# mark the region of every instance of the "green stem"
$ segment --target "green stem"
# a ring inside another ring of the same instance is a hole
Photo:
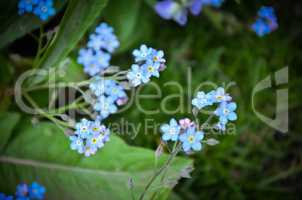
[[[26,93],[23,94],[24,96],[28,101],[35,109],[38,113],[39,114],[52,121],[56,124],[57,124],[59,128],[60,128],[64,131],[65,131],[64,128],[61,127],[64,126],[70,128],[74,128],[67,123],[62,121],[55,118],[51,115],[44,111],[43,109],[39,108],[39,107],[30,96]]]
[[[170,166],[170,164],[176,156],[180,149],[180,145],[178,145],[175,149],[170,155],[169,157],[165,163],[151,178],[148,182],[139,198],[139,200],[143,200],[147,192],[150,188],[152,184],[156,179],[164,170]]]

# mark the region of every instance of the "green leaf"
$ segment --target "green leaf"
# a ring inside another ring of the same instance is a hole
[[[42,25],[48,22],[42,21],[36,16],[32,14],[18,15],[18,5],[17,7],[18,0],[11,0],[9,1],[2,1],[6,3],[3,6],[1,3],[0,8],[1,16],[0,20],[1,24],[0,31],[0,48],[4,47],[8,44],[21,37]],[[61,1],[57,1],[56,6],[55,4],[56,10],[60,10],[64,5],[66,2],[66,0],[59,0]]]
[[[3,148],[6,144],[10,137],[13,129],[19,120],[20,119],[20,115],[17,113],[10,113],[6,112],[4,113],[0,113],[0,139],[0,152],[1,152]]]
[[[101,13],[101,11],[106,4],[108,0],[70,0],[67,9],[61,22],[59,26],[59,30],[56,35],[54,40],[48,48],[42,58],[40,64],[39,62],[39,67],[44,68],[48,68],[53,67],[65,58],[69,53],[76,45],[83,36],[92,23],[94,22]]]
[[[111,135],[110,141],[95,155],[87,158],[70,149],[68,138],[53,124],[44,122],[33,126],[27,123],[20,127],[21,132],[17,133],[15,140],[10,144],[6,150],[4,155],[0,157],[0,180],[7,180],[0,183],[0,190],[11,194],[15,189],[16,184],[22,181],[27,182],[36,181],[44,185],[47,189],[47,199],[100,199],[128,200],[132,198],[128,185],[128,179],[132,177],[134,186],[133,191],[136,199],[142,191],[145,185],[154,171],[155,161],[155,156],[153,151],[137,147],[130,147],[116,135]],[[193,164],[190,160],[182,158],[176,158],[168,171],[167,175],[169,182],[176,182],[181,176],[181,171],[185,168]],[[159,185],[159,180],[157,180],[152,187],[153,191],[157,191],[159,194],[167,191],[167,185]],[[158,167],[167,159],[167,155],[162,155],[162,159],[158,161]],[[147,200],[153,192],[147,194]],[[163,194],[160,198],[163,199]]]
[[[117,52],[122,52],[129,49],[133,44],[137,43],[138,40],[145,36],[149,33],[150,25],[151,25],[144,11],[143,6],[143,2],[139,0],[132,0],[130,4],[128,1],[111,0],[108,5],[104,13],[105,18],[108,23],[115,28],[115,31],[120,42],[120,46]]]

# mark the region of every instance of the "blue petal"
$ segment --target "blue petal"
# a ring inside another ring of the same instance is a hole
[[[165,133],[162,137],[163,140],[166,141],[171,139],[171,135],[167,133]]]
[[[237,106],[236,103],[232,102],[228,104],[227,107],[228,110],[232,111],[236,110]]]
[[[186,151],[186,152],[190,150],[191,148],[191,144],[187,142],[184,142],[182,145],[184,151]]]
[[[193,150],[198,151],[200,151],[202,147],[201,143],[199,142],[195,142],[192,146]]]
[[[202,0],[194,0],[190,8],[190,10],[193,15],[197,15],[200,14],[202,7]]]
[[[229,112],[228,118],[229,120],[233,121],[237,119],[237,114],[235,112],[231,112],[230,114]]]

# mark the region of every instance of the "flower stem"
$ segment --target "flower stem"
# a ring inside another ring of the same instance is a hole
[[[150,188],[152,184],[161,173],[168,168],[173,160],[176,156],[180,149],[180,145],[177,145],[176,147],[169,156],[167,160],[161,168],[156,172],[154,174],[148,182],[139,198],[139,200],[143,200],[147,192]]]

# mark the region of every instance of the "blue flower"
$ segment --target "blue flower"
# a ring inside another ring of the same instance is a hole
[[[221,102],[230,101],[232,99],[227,92],[226,94],[224,88],[220,87],[218,88],[217,88],[215,92],[210,93],[209,95],[212,95],[213,101],[216,102],[220,103]]]
[[[152,49],[147,47],[145,44],[142,44],[139,49],[137,49],[133,50],[132,54],[133,54],[135,61],[136,62],[146,61],[150,56],[152,53]]]
[[[96,76],[92,82],[91,82],[89,86],[90,90],[95,94],[93,95],[99,96],[110,93],[110,89],[114,83],[110,80],[106,80],[98,76],[97,77]]]
[[[82,138],[78,136],[72,135],[74,136],[70,136],[69,138],[71,142],[70,146],[72,150],[75,150],[79,152],[77,153],[81,153],[80,154],[84,152],[84,142]]]
[[[151,54],[150,52],[151,60],[152,62],[165,63],[166,61],[164,58],[164,52],[161,50],[156,50],[151,48]]]
[[[212,97],[211,93],[206,94],[202,91],[200,91],[199,93],[198,91],[196,98],[195,97],[192,101],[192,105],[198,108],[198,109],[202,109],[202,108],[213,104],[213,101],[211,97]]]
[[[13,200],[13,196],[7,196],[3,193],[0,193],[0,200]]]
[[[102,48],[106,50],[111,53],[112,53],[118,48],[120,44],[117,38],[114,34],[110,35],[103,36],[103,43],[104,41]]]
[[[80,64],[85,65],[89,65],[94,58],[94,54],[92,49],[86,49],[82,48],[84,49],[80,49],[79,54],[77,61]]]
[[[194,0],[191,2],[190,9],[191,13],[194,15],[199,15],[202,9],[203,5],[203,0]]]
[[[178,3],[174,1],[170,0],[163,0],[165,1],[161,1],[157,2],[154,8],[158,15],[162,17],[164,19],[168,19],[166,20],[172,19],[176,21],[179,25],[185,25],[187,21],[187,16],[188,12],[185,6]]]
[[[276,17],[273,7],[266,6],[262,6],[258,11],[258,16],[263,18],[270,19],[276,19]]]
[[[203,0],[203,4],[206,5],[210,5],[218,8],[219,7],[221,6],[224,1],[225,0]]]
[[[186,132],[181,135],[180,136],[179,138],[182,143],[183,150],[186,152],[190,151],[192,148],[194,151],[198,151],[202,149],[202,146],[201,141],[204,137],[204,133],[201,131],[196,131],[195,127],[191,127],[186,130]]]
[[[108,87],[108,91],[110,92],[107,93],[109,96],[110,97],[115,101],[118,99],[123,98],[127,96],[125,91],[123,87],[114,81],[111,81],[114,83],[112,84]]]
[[[23,197],[16,197],[16,200],[31,200],[29,197],[25,196]]]
[[[102,138],[100,133],[96,134],[95,134],[91,136],[87,139],[87,144],[91,147],[96,148],[100,148],[104,146],[104,143],[103,138]]]
[[[103,119],[107,118],[109,115],[114,113],[117,112],[117,107],[114,103],[114,99],[113,99],[110,97],[100,96],[98,99],[97,103],[95,103],[94,108],[95,110],[99,112],[99,113],[102,118]]]
[[[145,72],[144,74],[140,66],[136,64],[134,64],[131,66],[131,70],[127,73],[127,77],[131,84],[135,87],[143,83],[145,83],[149,82],[150,79],[146,76]]]
[[[229,121],[227,120],[234,121],[237,119],[237,114],[233,111],[235,111],[237,107],[236,103],[232,102],[228,103],[226,102],[222,102],[219,106],[214,112],[215,115],[219,117],[219,121],[223,124],[225,124]]]
[[[40,1],[38,0],[20,0],[18,4],[19,14],[24,14],[26,12],[32,12],[35,5],[38,5],[36,4]]]
[[[165,141],[169,141],[169,140],[173,141],[177,141],[178,139],[181,127],[178,125],[177,121],[173,118],[172,118],[169,123],[170,124],[164,124],[160,127],[160,131],[161,130],[163,134],[162,139]]]
[[[111,55],[102,51],[98,51],[97,53],[96,51],[95,58],[96,62],[97,60],[98,65],[101,69],[106,68],[108,67],[110,62],[111,56]]]
[[[113,28],[106,23],[102,23],[100,24],[96,27],[95,32],[99,34],[100,35],[109,35],[113,34]]]
[[[102,125],[100,120],[95,120],[97,121],[92,122],[90,128],[90,132],[94,135],[100,134],[100,133],[105,131],[106,129],[107,128],[103,125]]]
[[[28,191],[29,189],[27,184],[23,183],[19,184],[18,183],[16,190],[16,194],[15,192],[16,197],[27,197],[28,195]]]
[[[180,1],[180,3],[179,3],[173,0],[164,0],[156,3],[154,8],[158,15],[162,17],[164,19],[168,20],[172,19],[182,26],[186,24],[187,23],[188,9],[194,15],[199,15],[204,5],[210,5],[216,7],[220,7],[223,2],[223,0],[200,0]]]
[[[44,195],[46,190],[45,189],[43,186],[35,182],[33,182],[29,187],[29,197],[32,199],[36,199],[40,200],[44,199]]]
[[[256,21],[251,25],[251,29],[259,36],[261,37],[266,35],[270,33],[278,28],[277,17],[276,17],[274,9],[271,7],[263,6],[259,9],[258,13],[258,17]]]
[[[94,34],[90,35],[89,42],[88,40],[87,46],[95,50],[95,51],[104,50],[105,50],[111,53],[118,47],[119,47],[119,42],[117,38],[113,33],[113,28],[108,26],[107,23],[105,26],[103,22],[101,25],[96,28],[96,34]]]
[[[142,69],[144,76],[150,78],[152,76],[154,76],[158,78],[159,76],[159,71],[160,63],[158,62],[154,62],[150,60],[146,60],[148,61],[143,65],[142,64]]]
[[[45,0],[43,1],[39,1],[38,5],[35,7],[33,11],[35,15],[36,15],[41,18],[40,19],[44,21],[48,19],[49,17],[54,15],[56,11],[55,10],[53,6],[53,0]]]
[[[88,47],[91,48],[96,51],[100,51],[102,49],[100,48],[104,46],[104,44],[103,37],[101,35],[95,34],[91,34],[89,38],[89,40],[87,44]]]
[[[93,145],[87,143],[84,147],[84,154],[87,158],[88,157],[92,155],[96,155],[95,154],[97,151],[97,147]]]
[[[90,121],[86,119],[82,119],[80,123],[77,123],[75,129],[76,127],[76,131],[75,133],[80,136],[80,137],[84,139],[88,137],[90,133],[90,131],[91,121]]]
[[[271,32],[270,29],[269,24],[268,26],[267,22],[262,19],[257,19],[256,22],[255,22],[251,25],[251,29],[259,36],[261,37],[266,35],[270,33]]]

